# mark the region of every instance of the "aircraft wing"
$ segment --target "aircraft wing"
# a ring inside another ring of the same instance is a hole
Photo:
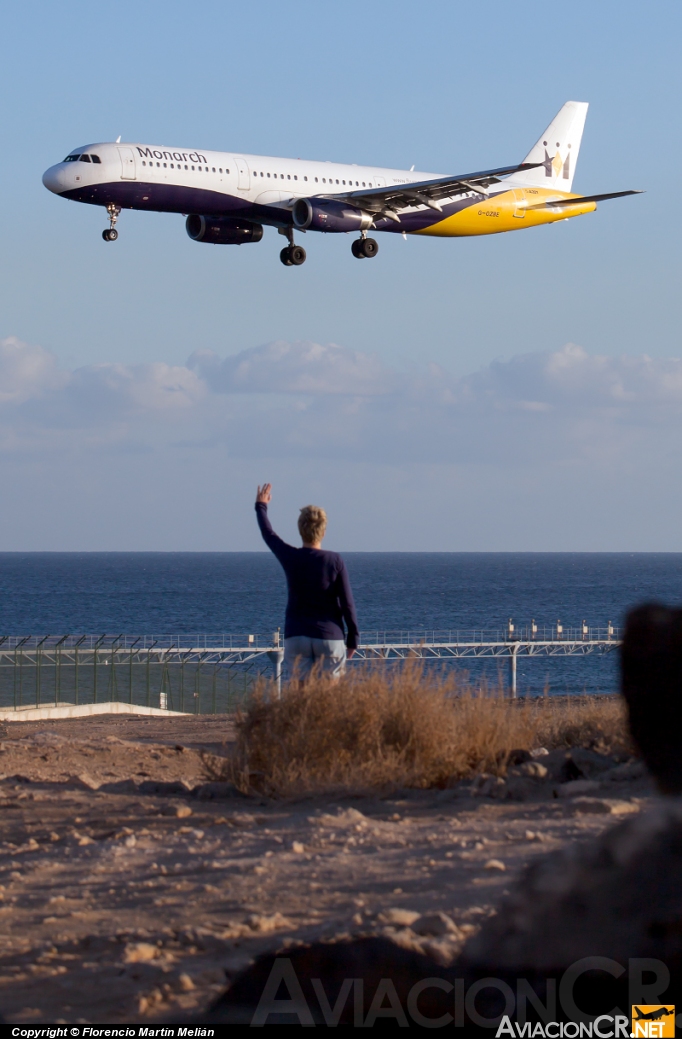
[[[527,206],[528,210],[536,209],[557,208],[561,208],[591,202],[597,202],[613,198],[622,197],[639,193],[644,191],[635,189],[609,193],[580,196],[568,199],[564,199],[548,200],[536,205]]]
[[[462,175],[445,177],[424,181],[367,189],[318,196],[345,200],[358,208],[377,215],[398,220],[397,211],[405,208],[423,205],[440,212],[440,200],[452,197],[466,192],[474,191],[486,195],[488,186],[499,182],[500,177],[544,165],[541,163],[524,163],[516,165]]]

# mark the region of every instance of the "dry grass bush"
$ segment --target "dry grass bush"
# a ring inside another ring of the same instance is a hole
[[[256,789],[272,796],[293,796],[309,792],[363,791],[401,787],[443,787],[449,781],[479,772],[504,772],[511,749],[584,745],[607,750],[627,742],[623,708],[616,698],[567,700],[509,701],[499,689],[469,687],[453,674],[445,678],[426,674],[417,662],[407,662],[401,669],[353,668],[337,683],[317,673],[302,689],[295,682],[283,689],[281,699],[270,699],[272,688],[263,683],[236,722],[237,750],[227,766],[229,776],[243,789]]]

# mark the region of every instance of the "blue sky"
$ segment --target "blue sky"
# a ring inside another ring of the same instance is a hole
[[[0,365],[0,471],[6,498],[0,514],[0,546],[6,549],[246,549],[259,547],[250,508],[254,483],[271,478],[279,495],[272,510],[285,534],[293,536],[295,507],[314,500],[334,511],[333,542],[345,549],[682,549],[678,469],[682,406],[673,359],[680,356],[680,213],[675,190],[680,162],[680,4],[586,3],[541,6],[380,3],[127,3],[111,8],[65,0],[60,6],[8,0],[0,20],[3,161],[0,165],[0,339],[7,339]],[[124,212],[116,245],[101,242],[102,211],[58,199],[41,187],[41,172],[78,144],[115,139],[380,164],[456,173],[520,160],[567,99],[588,100],[590,107],[574,188],[586,193],[637,187],[647,194],[601,205],[597,214],[520,234],[458,240],[380,238],[380,255],[369,264],[352,259],[349,236],[306,235],[306,266],[286,269],[277,260],[282,240],[268,228],[261,244],[237,248],[191,243],[178,216]],[[249,376],[242,385],[220,363],[240,355]]]

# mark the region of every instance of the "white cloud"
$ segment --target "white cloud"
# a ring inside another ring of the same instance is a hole
[[[278,343],[244,351],[224,360],[206,350],[193,355],[185,366],[98,364],[67,371],[49,351],[11,339],[0,343],[0,471],[5,489],[0,536],[4,548],[259,548],[249,504],[256,483],[276,479],[278,501],[294,515],[296,505],[311,499],[330,504],[346,547],[373,549],[678,549],[682,487],[677,480],[682,422],[682,360],[636,356],[597,356],[573,345],[496,362],[460,379],[433,363],[407,373],[390,370],[372,357],[342,347]]]
[[[14,403],[15,404],[50,391],[62,388],[68,380],[68,373],[59,370],[57,360],[53,354],[39,346],[30,345],[22,342],[15,337],[8,337],[0,341],[0,404]]]
[[[322,345],[312,342],[276,342],[248,349],[222,360],[210,350],[199,350],[190,357],[188,366],[202,375],[215,392],[228,393],[345,394],[371,396],[388,392],[395,383],[395,374],[385,368],[377,359],[366,354],[333,344]]]
[[[275,342],[222,359],[209,350],[196,351],[184,366],[99,364],[66,371],[48,351],[10,339],[0,342],[0,451],[68,449],[69,443],[130,450],[147,449],[180,443],[224,445],[232,457],[352,458],[394,464],[405,462],[452,462],[519,467],[550,459],[561,463],[622,457],[636,449],[669,451],[676,441],[668,435],[682,423],[682,359],[592,355],[573,343],[553,352],[535,352],[496,362],[462,379],[434,364],[406,374],[389,369],[374,357],[332,344]]]
[[[78,368],[72,375],[69,387],[71,399],[88,405],[94,400],[107,409],[125,413],[165,412],[191,408],[204,398],[207,391],[206,385],[198,375],[184,366],[169,366],[163,362],[131,366],[116,364],[102,364]]]

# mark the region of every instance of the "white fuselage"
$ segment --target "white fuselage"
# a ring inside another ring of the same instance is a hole
[[[47,170],[43,178],[44,185],[57,194],[86,194],[89,187],[120,182],[136,183],[169,189],[173,196],[185,189],[216,193],[246,204],[288,209],[296,198],[320,194],[327,196],[354,190],[404,184],[436,178],[439,174],[346,164],[202,150],[191,150],[141,144],[104,144],[85,145],[71,154],[97,156],[101,162],[64,161]],[[142,195],[140,202],[152,201]],[[236,208],[232,203],[227,210]]]

